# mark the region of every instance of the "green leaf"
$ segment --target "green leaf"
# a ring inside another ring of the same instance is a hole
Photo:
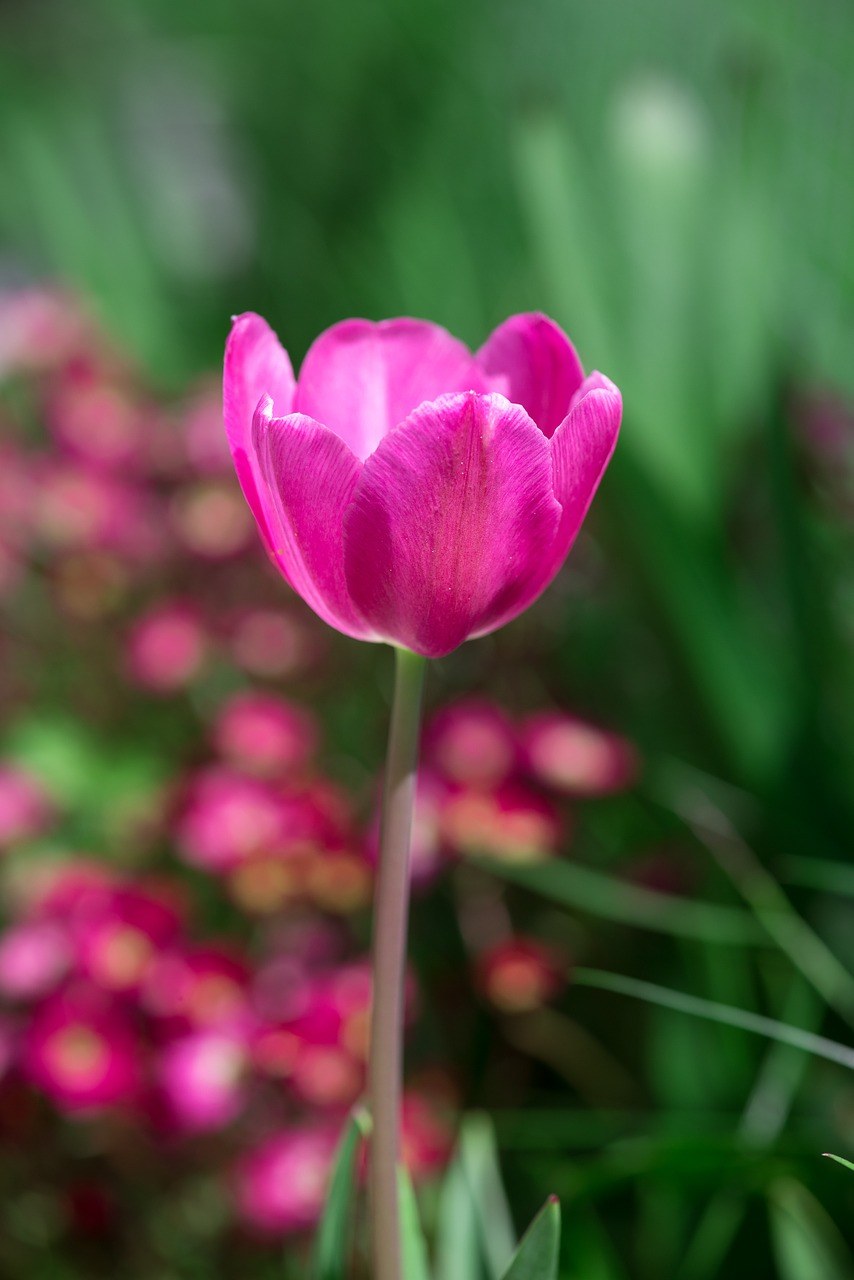
[[[854,1163],[851,1162],[844,1158],[829,1152],[822,1153],[825,1157],[835,1161],[852,1172],[854,1172]]]
[[[417,1202],[408,1172],[403,1166],[399,1171],[400,1212],[404,1280],[430,1280],[430,1276],[426,1245],[420,1221]]]
[[[350,1237],[350,1226],[356,1186],[355,1165],[360,1144],[370,1130],[370,1118],[365,1111],[357,1111],[352,1114],[339,1144],[334,1163],[324,1212],[315,1241],[311,1270],[312,1280],[346,1280],[348,1273],[348,1249]]]
[[[772,1239],[780,1280],[852,1280],[854,1273],[851,1256],[839,1230],[818,1201],[798,1182],[786,1179],[775,1183],[769,1195],[769,1205]]]
[[[436,1258],[436,1280],[483,1280],[481,1237],[476,1206],[459,1155],[449,1165],[440,1190],[437,1217]]]
[[[460,1138],[460,1159],[469,1194],[475,1207],[484,1258],[492,1280],[500,1280],[516,1247],[516,1235],[501,1176],[493,1124],[487,1115],[475,1113],[465,1119]]]
[[[502,1280],[557,1280],[560,1232],[560,1207],[556,1197],[550,1197],[525,1234]]]

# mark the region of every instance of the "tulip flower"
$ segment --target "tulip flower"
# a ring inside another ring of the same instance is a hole
[[[263,318],[249,312],[234,319],[225,354],[223,415],[237,475],[270,558],[298,595],[329,625],[356,639],[389,642],[397,654],[376,893],[369,1091],[373,1124],[371,1148],[373,1274],[376,1280],[402,1280],[397,1168],[401,1151],[402,1025],[410,856],[425,659],[446,656],[466,640],[490,633],[524,612],[554,579],[571,548],[616,444],[622,400],[614,384],[597,372],[586,378],[572,344],[554,322],[539,314],[513,316],[497,328],[475,355],[442,328],[420,320],[344,321],[317,337],[295,378],[289,357]]]
[[[235,320],[225,353],[224,403],[227,434],[241,484],[271,558],[297,593],[329,624],[352,637],[396,644],[428,657],[443,657],[469,638],[492,632],[525,610],[555,577],[574,541],[616,443],[622,406],[618,389],[598,372],[585,377],[572,345],[555,323],[540,314],[510,317],[474,356],[441,327],[417,320],[345,321],[322,333],[309,350],[297,381],[286,353],[263,318],[248,312]]]

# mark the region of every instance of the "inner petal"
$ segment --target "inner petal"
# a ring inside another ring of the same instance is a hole
[[[485,390],[485,378],[468,349],[439,325],[401,317],[376,323],[361,319],[345,320],[322,333],[307,352],[298,380],[295,409],[326,425],[345,441],[359,459],[367,459],[390,429],[404,420],[418,405],[448,393]]]

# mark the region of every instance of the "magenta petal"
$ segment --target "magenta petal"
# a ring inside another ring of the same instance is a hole
[[[487,375],[490,389],[502,394],[513,403],[521,404],[546,436],[551,437],[568,412],[573,395],[582,384],[583,370],[572,344],[557,324],[544,315],[533,313],[512,316],[495,330],[477,354],[478,363]]]
[[[270,418],[271,403],[268,399],[259,405],[254,420],[254,441],[261,483],[259,492],[264,518],[270,533],[270,551],[276,563],[291,586],[322,619],[345,634],[362,639],[375,638],[351,603],[345,582],[343,559],[343,517],[363,466],[343,441],[326,427],[299,413],[282,418]]]
[[[356,456],[364,460],[373,452],[384,435],[422,403],[449,392],[486,389],[483,376],[469,350],[441,327],[424,321],[402,318],[375,323],[359,319],[343,321],[321,334],[309,349],[300,371],[294,409],[326,424],[348,444]]]
[[[622,398],[616,386],[601,374],[593,372],[585,381],[574,399],[572,409],[551,438],[555,493],[563,508],[556,548],[560,564],[574,541],[616,445],[622,413]]]
[[[350,595],[379,636],[433,658],[447,654],[471,635],[492,629],[496,618],[507,620],[530,603],[532,584],[541,577],[541,563],[554,542],[561,512],[553,494],[548,442],[523,410],[498,395],[468,394],[447,396],[422,406],[386,437],[365,464],[345,518],[345,569]]]
[[[267,395],[272,399],[274,409],[281,417],[290,413],[293,407],[295,381],[290,359],[267,323],[255,313],[247,312],[235,318],[226,346],[224,370],[223,402],[226,431],[237,473],[244,495],[255,517],[266,544],[270,547],[270,534],[266,524],[258,488],[258,479],[253,460],[252,437],[255,410],[262,396]]]

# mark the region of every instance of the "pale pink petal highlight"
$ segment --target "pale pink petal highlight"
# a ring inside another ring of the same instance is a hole
[[[439,325],[403,317],[376,323],[360,319],[345,320],[322,333],[310,348],[300,371],[294,408],[329,427],[347,443],[355,455],[364,460],[374,451],[385,434],[424,402],[444,394],[469,390],[487,390],[485,380],[469,350]]]
[[[269,549],[270,537],[264,513],[264,505],[259,495],[257,471],[253,460],[252,437],[254,412],[263,395],[271,397],[274,411],[281,416],[289,414],[293,407],[295,380],[290,360],[271,327],[257,314],[249,312],[235,317],[226,347],[223,388],[223,409],[228,440],[243,493],[258,523],[262,536]]]
[[[270,533],[270,551],[276,563],[291,586],[324,621],[354,638],[373,639],[373,634],[350,601],[344,575],[343,546],[343,517],[363,467],[344,442],[325,426],[301,414],[272,419],[269,399],[259,405],[255,416],[254,445],[261,480],[260,495],[264,518]]]
[[[478,363],[487,375],[490,389],[502,394],[513,403],[521,404],[546,436],[551,437],[568,412],[573,395],[583,382],[583,371],[574,347],[557,324],[541,313],[513,315],[496,329],[477,353]]]
[[[452,395],[422,406],[385,438],[364,467],[345,518],[345,575],[354,603],[380,636],[433,658],[449,653],[470,635],[491,629],[495,617],[514,616],[529,598],[531,577],[539,578],[539,565],[554,543],[561,512],[553,494],[548,442],[523,410],[498,395]]]

